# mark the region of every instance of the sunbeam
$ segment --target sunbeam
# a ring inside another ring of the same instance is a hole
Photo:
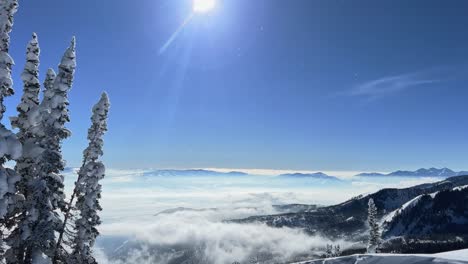
[[[192,12],[183,22],[177,29],[170,37],[165,43],[159,50],[159,55],[163,54],[172,43],[177,37],[180,33],[185,27],[192,19],[194,15]]]

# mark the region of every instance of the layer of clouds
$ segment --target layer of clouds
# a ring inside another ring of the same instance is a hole
[[[96,253],[102,263],[128,264],[133,263],[178,263],[179,259],[193,258],[202,263],[231,263],[238,260],[244,263],[255,257],[280,260],[298,259],[311,255],[330,241],[322,237],[312,237],[299,230],[284,228],[278,229],[259,224],[238,224],[225,221],[244,218],[255,215],[264,215],[280,213],[271,205],[296,203],[325,205],[338,203],[360,194],[373,192],[383,188],[406,187],[426,182],[440,180],[436,178],[357,178],[349,179],[346,184],[338,186],[333,183],[320,185],[309,179],[279,179],[274,177],[256,176],[226,177],[222,176],[200,177],[156,177],[146,174],[149,170],[109,170],[103,183],[102,216],[103,223],[99,228],[101,235]],[[71,171],[67,174],[67,187],[72,186],[75,178]],[[342,241],[333,241],[343,247],[348,243]]]
[[[272,205],[298,203],[327,205],[340,203],[357,195],[364,193],[374,192],[382,188],[397,188],[406,187],[426,182],[440,180],[436,178],[390,178],[382,179],[367,177],[349,179],[343,186],[338,186],[332,183],[328,184],[318,184],[308,179],[279,179],[275,177],[250,176],[232,177],[213,176],[209,177],[160,177],[144,176],[149,170],[119,170],[107,169],[106,178],[102,181],[103,187],[103,194],[102,203],[104,210],[101,215],[104,223],[123,221],[131,217],[139,217],[152,216],[161,211],[179,207],[199,209],[204,208],[255,208],[250,214],[273,214]],[[69,194],[76,178],[70,171],[66,176],[66,182],[67,191]]]
[[[131,242],[127,242],[123,247],[111,253],[111,262],[116,263],[120,258],[121,263],[168,263],[181,255],[182,250],[192,252],[193,258],[204,263],[232,263],[236,261],[245,262],[259,255],[271,261],[272,257],[276,261],[286,261],[305,255],[310,256],[313,252],[327,244],[332,242],[322,237],[312,237],[297,229],[283,228],[272,228],[262,224],[240,224],[218,221],[226,216],[231,217],[235,214],[245,214],[250,212],[241,212],[247,209],[232,209],[234,213],[230,213],[226,210],[217,211],[182,211],[171,214],[164,214],[148,219],[108,224],[103,225],[100,229],[104,236],[128,237]],[[102,251],[98,251],[101,258],[109,258]],[[342,246],[348,245],[343,241],[334,241]],[[163,248],[179,249],[175,251],[163,251]]]

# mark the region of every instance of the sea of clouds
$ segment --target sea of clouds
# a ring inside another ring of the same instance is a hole
[[[320,183],[306,179],[281,179],[277,177],[264,175],[232,176],[219,175],[204,177],[164,177],[154,176],[150,170],[109,170],[103,183],[102,216],[103,223],[99,228],[101,235],[96,245],[95,254],[101,263],[129,264],[134,263],[154,263],[167,264],[184,263],[229,264],[234,262],[247,263],[255,259],[269,263],[273,260],[279,262],[298,260],[320,254],[325,245],[331,243],[347,247],[348,241],[330,241],[324,237],[316,236],[312,237],[297,229],[283,228],[272,228],[262,224],[238,224],[227,221],[257,215],[266,215],[280,213],[273,206],[293,203],[326,205],[338,203],[360,194],[373,192],[384,187],[403,187],[436,180],[427,178],[421,179],[394,179],[386,180],[346,178],[346,184]],[[72,169],[65,175],[69,192],[75,178]]]

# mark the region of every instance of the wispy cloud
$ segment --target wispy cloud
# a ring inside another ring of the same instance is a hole
[[[423,85],[432,84],[440,81],[440,79],[433,79],[429,77],[431,71],[420,71],[422,72],[390,76],[381,78],[365,82],[359,84],[349,91],[348,90],[347,95],[353,96],[357,96],[366,97],[370,99],[377,99],[382,97],[388,95],[407,90],[412,88],[419,87]]]
[[[396,75],[384,76],[377,79],[362,82],[343,92],[338,94],[342,96],[350,96],[361,97],[370,100],[378,99],[387,96],[403,92],[412,89],[422,88],[428,85],[443,82],[448,82],[462,79],[466,79],[466,74],[468,71],[468,64],[456,64],[458,65],[442,66],[428,68],[413,72]]]

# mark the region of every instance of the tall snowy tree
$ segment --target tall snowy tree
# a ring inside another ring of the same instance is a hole
[[[9,33],[11,32],[13,23],[13,15],[17,12],[18,4],[17,0],[2,0],[0,3],[0,106],[0,120],[2,119],[5,111],[5,108],[3,104],[4,98],[11,95],[15,92],[12,87],[13,83],[11,76],[11,69],[14,64],[13,60],[9,54],[10,38]]]
[[[103,153],[102,147],[104,143],[102,138],[107,129],[107,117],[110,105],[107,94],[103,93],[100,100],[93,108],[93,114],[91,118],[92,124],[88,131],[89,146],[83,151],[83,164],[78,173],[78,178],[70,205],[73,203],[73,199],[76,195],[77,201],[75,207],[79,214],[74,224],[75,231],[71,245],[72,249],[72,253],[68,263],[85,264],[92,264],[96,262],[92,255],[92,248],[96,239],[99,234],[97,227],[101,222],[98,212],[102,210],[99,201],[101,197],[101,186],[98,182],[103,179],[105,174],[105,168],[103,163],[99,160]]]
[[[335,245],[334,247],[334,251],[333,253],[334,257],[338,257],[341,256],[341,250],[340,245]]]
[[[29,200],[33,204],[31,210],[28,214],[30,219],[30,232],[26,241],[24,263],[28,264],[35,259],[48,259],[50,262],[54,255],[56,243],[56,231],[60,230],[63,222],[58,212],[65,209],[65,196],[63,190],[63,177],[60,173],[64,168],[64,162],[62,158],[61,147],[62,140],[70,136],[71,132],[64,127],[65,123],[69,121],[67,95],[72,85],[74,73],[76,67],[75,42],[73,37],[71,44],[65,53],[59,66],[59,70],[57,76],[53,78],[51,71],[49,71],[45,86],[44,97],[38,109],[41,119],[38,125],[32,129],[36,136],[35,146],[41,149],[40,154],[35,159],[36,175],[30,186],[32,194]],[[55,79],[52,84],[50,79]]]
[[[39,60],[40,50],[37,35],[33,32],[32,38],[28,44],[26,54],[26,63],[21,76],[24,86],[20,104],[16,107],[19,114],[18,117],[11,118],[12,125],[20,130],[17,135],[20,141],[24,142],[27,138],[31,137],[29,129],[37,124],[37,120],[30,116],[39,105],[39,94],[40,90],[39,75]]]
[[[10,39],[9,34],[11,31],[13,23],[13,17],[17,10],[18,5],[17,0],[1,0],[0,3],[0,226],[0,261],[3,261],[4,256],[3,243],[4,245],[3,232],[5,218],[12,205],[18,197],[14,194],[16,193],[15,187],[16,183],[19,179],[19,175],[14,171],[3,166],[6,161],[10,159],[18,159],[21,155],[22,149],[21,145],[16,136],[1,123],[5,111],[4,98],[14,93],[12,86],[13,82],[11,78],[11,68],[14,63],[9,54]]]
[[[8,237],[7,242],[10,247],[6,255],[8,263],[22,263],[24,252],[24,241],[28,239],[28,234],[30,233],[31,199],[32,195],[30,187],[34,179],[36,157],[41,153],[41,149],[36,146],[36,137],[31,128],[37,126],[40,121],[39,114],[38,115],[40,85],[39,80],[39,58],[40,50],[37,35],[33,34],[32,38],[27,47],[25,67],[21,75],[24,86],[23,93],[20,104],[17,106],[18,116],[11,118],[12,126],[20,129],[17,134],[18,138],[23,145],[23,155],[17,160],[15,170],[20,174],[21,178],[17,185],[17,193],[25,199],[20,203],[16,203],[15,207],[9,218],[14,229]]]
[[[379,226],[377,218],[377,208],[372,198],[370,198],[368,204],[368,222],[370,230],[369,233],[369,239],[367,248],[367,252],[370,253],[376,253],[376,249],[377,249],[380,243],[380,235]]]
[[[331,258],[333,255],[333,245],[329,244],[326,245],[325,257],[327,258]]]

